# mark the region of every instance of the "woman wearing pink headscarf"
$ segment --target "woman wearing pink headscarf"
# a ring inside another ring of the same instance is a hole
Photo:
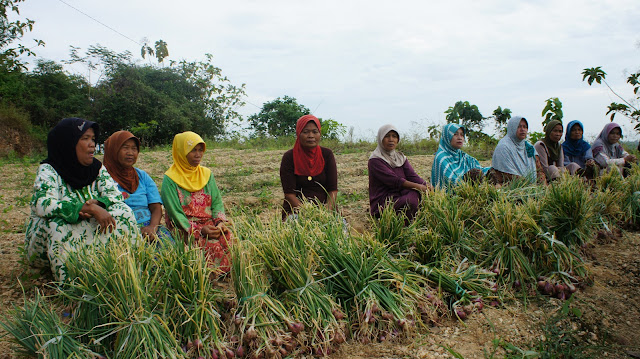
[[[312,115],[305,115],[298,119],[296,127],[296,141],[293,148],[283,154],[280,169],[280,176],[284,194],[283,213],[283,219],[294,212],[302,203],[303,198],[325,204],[331,209],[336,209],[337,184],[337,168],[335,158],[331,150],[319,145],[321,137],[321,125],[319,119]]]
[[[592,145],[593,156],[596,162],[600,167],[608,170],[612,168],[617,168],[621,174],[625,175],[624,167],[630,167],[631,163],[636,162],[636,157],[626,152],[619,141],[623,137],[621,126],[613,122],[606,125]]]

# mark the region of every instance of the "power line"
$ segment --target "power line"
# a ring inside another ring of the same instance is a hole
[[[77,8],[62,0],[57,0],[60,2],[68,6],[73,9],[89,18],[107,28],[125,38],[140,46],[144,45],[140,43],[139,42],[134,40],[115,29],[109,26],[93,17]]]

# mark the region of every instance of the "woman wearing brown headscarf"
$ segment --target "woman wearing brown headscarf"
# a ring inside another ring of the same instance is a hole
[[[534,145],[535,150],[539,156],[540,163],[545,174],[550,181],[552,181],[560,177],[564,172],[568,170],[572,173],[576,172],[579,166],[575,164],[570,164],[565,167],[564,160],[563,146],[559,142],[562,137],[563,131],[563,126],[561,121],[557,120],[551,120],[544,126],[545,137]]]
[[[133,210],[138,225],[141,229],[141,233],[147,238],[152,240],[158,237],[162,239],[170,239],[171,235],[167,229],[160,225],[163,212],[162,207],[162,201],[156,184],[146,172],[138,168],[133,167],[137,161],[139,153],[140,140],[128,131],[118,131],[111,135],[105,142],[105,153],[103,162],[109,173],[116,182],[124,198],[124,202]]]

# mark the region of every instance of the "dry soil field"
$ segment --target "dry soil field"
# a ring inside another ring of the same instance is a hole
[[[640,357],[640,304],[638,286],[640,282],[640,236],[632,232],[624,232],[620,235],[596,239],[588,251],[588,264],[593,274],[594,284],[579,292],[574,303],[583,313],[582,317],[561,323],[561,330],[573,330],[584,345],[603,345],[609,350],[607,357]],[[496,347],[493,340],[502,340],[525,350],[550,333],[542,329],[543,324],[558,311],[562,304],[559,300],[547,298],[533,298],[524,305],[520,300],[508,303],[502,308],[487,307],[481,314],[475,314],[463,323],[451,320],[416,336],[410,341],[374,344],[346,343],[332,358],[439,358],[454,357],[444,348],[450,348],[465,358],[489,358]],[[205,154],[204,164],[211,168],[222,192],[228,214],[232,217],[241,210],[265,217],[276,214],[283,197],[278,172],[282,150],[272,151],[213,149]],[[21,304],[23,295],[19,279],[28,295],[32,295],[34,286],[42,287],[50,278],[35,276],[20,262],[20,249],[24,241],[24,223],[28,213],[28,203],[37,165],[4,164],[0,171],[0,319],[13,303]],[[368,153],[336,154],[339,176],[339,201],[343,214],[354,229],[364,231],[369,230],[367,189],[368,181],[366,166]],[[162,152],[142,152],[137,166],[146,170],[159,185],[171,159],[170,151]],[[433,156],[417,155],[409,158],[417,172],[425,178],[429,178]],[[14,358],[8,338],[0,338],[0,358]],[[499,348],[492,357],[503,357],[505,352]]]

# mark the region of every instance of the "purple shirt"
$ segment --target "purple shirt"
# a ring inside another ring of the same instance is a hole
[[[403,183],[407,181],[426,185],[426,181],[416,174],[408,160],[401,167],[393,168],[386,162],[379,158],[373,158],[368,160],[369,186],[370,210],[371,215],[375,215],[379,212],[379,207],[384,205],[388,198],[396,198],[400,197]]]

